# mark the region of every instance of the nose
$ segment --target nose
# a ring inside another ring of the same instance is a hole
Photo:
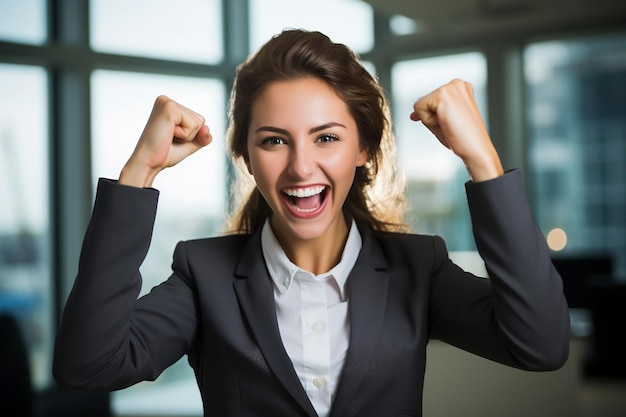
[[[315,154],[312,149],[308,149],[304,146],[298,144],[290,149],[288,172],[293,177],[297,179],[307,179],[313,174],[316,168]]]

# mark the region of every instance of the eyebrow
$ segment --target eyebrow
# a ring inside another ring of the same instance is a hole
[[[309,135],[329,128],[336,127],[341,127],[345,129],[347,127],[341,123],[335,122],[331,122],[318,126],[314,127],[309,130]],[[289,135],[289,132],[285,129],[280,128],[271,126],[263,126],[254,131],[255,133],[264,132],[262,131],[269,132],[278,133],[287,136]]]

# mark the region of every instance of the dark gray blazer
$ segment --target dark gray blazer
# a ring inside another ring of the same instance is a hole
[[[148,250],[158,198],[157,190],[127,187],[101,179],[92,216],[84,242],[76,281],[65,308],[56,343],[53,372],[60,384],[78,388],[111,390],[123,388],[143,380],[152,380],[186,353],[199,385],[206,416],[244,417],[316,416],[283,347],[277,326],[272,285],[260,249],[260,233],[179,242],[174,253],[172,276],[137,301],[141,280],[139,268]],[[350,347],[331,411],[331,417],[420,416],[427,341],[433,337],[504,364],[528,370],[553,370],[563,365],[567,357],[569,337],[569,317],[560,277],[552,266],[549,251],[527,205],[520,173],[514,170],[495,180],[466,185],[477,246],[486,263],[490,279],[480,278],[464,272],[449,260],[443,239],[430,236],[372,232],[360,226],[364,246],[349,278]]]

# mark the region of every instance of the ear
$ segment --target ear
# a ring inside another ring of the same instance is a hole
[[[357,157],[356,164],[357,167],[361,167],[364,166],[368,159],[368,155],[366,149],[362,147],[361,147],[359,151],[359,153]]]
[[[245,164],[249,174],[252,175],[254,175],[253,174],[250,162],[248,155],[244,155],[243,158]]]

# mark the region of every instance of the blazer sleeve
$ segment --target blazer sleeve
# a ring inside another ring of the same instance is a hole
[[[490,359],[515,367],[528,370],[552,370],[561,367],[567,361],[570,334],[569,311],[563,292],[562,280],[553,265],[545,240],[532,215],[525,195],[523,181],[519,170],[513,170],[494,180],[465,184],[477,249],[485,262],[489,279],[469,276],[447,259],[447,254],[443,241],[437,238],[435,251],[446,260],[439,268],[431,283],[431,336]]]
[[[64,308],[56,339],[53,363],[53,376],[62,385],[77,388],[102,389],[110,390],[124,388],[142,380],[153,380],[167,367],[179,359],[188,349],[192,342],[197,322],[195,297],[191,282],[180,273],[175,273],[166,281],[152,290],[150,294],[137,300],[141,287],[140,267],[149,249],[158,198],[158,191],[124,186],[113,181],[100,179],[91,219],[84,238],[76,280]],[[182,247],[175,256],[184,257]]]

